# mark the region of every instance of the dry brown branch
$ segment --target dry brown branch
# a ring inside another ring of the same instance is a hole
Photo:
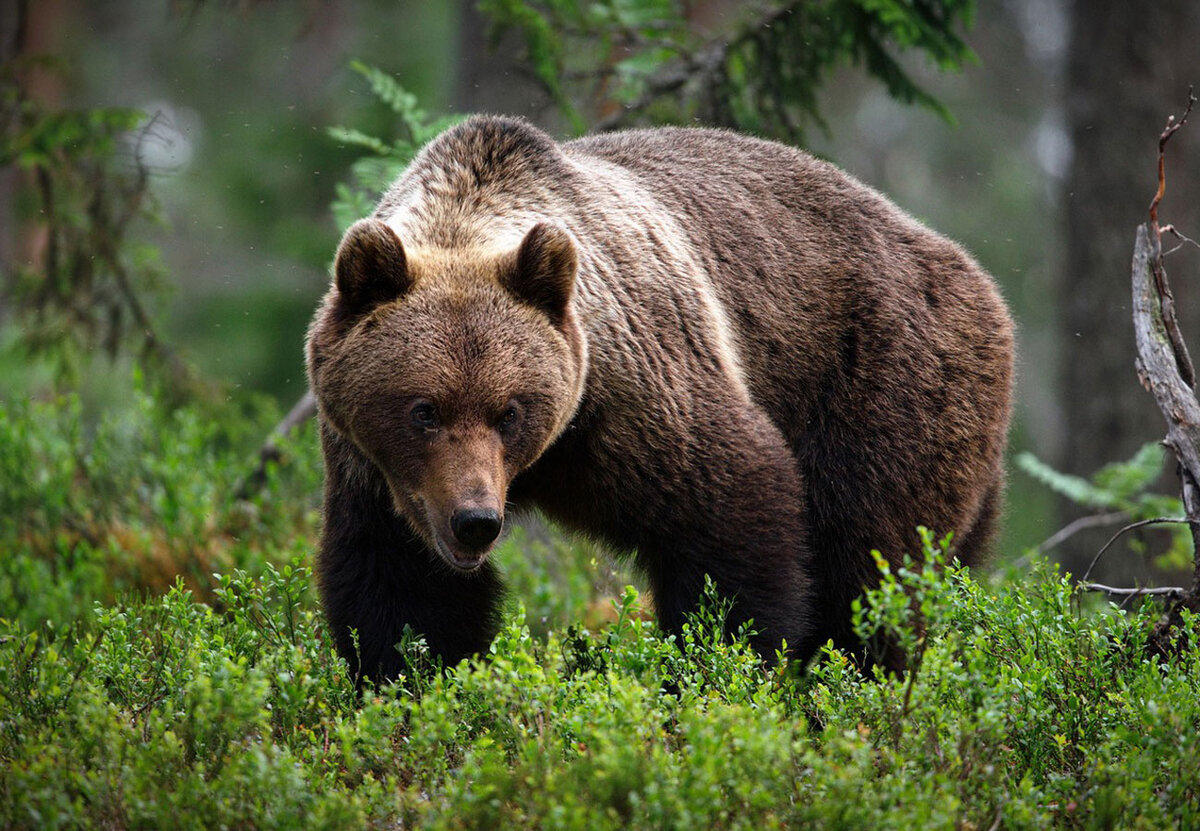
[[[1149,220],[1137,229],[1131,275],[1134,326],[1137,351],[1135,364],[1140,382],[1154,396],[1168,428],[1163,444],[1175,454],[1185,514],[1184,518],[1155,518],[1127,524],[1115,533],[1096,554],[1079,583],[1081,589],[1129,598],[1151,596],[1170,598],[1170,604],[1154,628],[1146,649],[1153,654],[1166,657],[1191,644],[1191,636],[1179,637],[1183,608],[1200,613],[1200,485],[1200,402],[1195,393],[1196,373],[1178,326],[1172,294],[1163,261],[1161,236],[1169,232],[1186,243],[1193,242],[1169,225],[1159,227],[1158,209],[1166,189],[1165,148],[1172,135],[1185,125],[1197,99],[1189,87],[1187,107],[1178,119],[1171,115],[1158,140],[1158,185],[1149,209]],[[1194,568],[1190,587],[1146,587],[1124,588],[1089,582],[1090,573],[1105,552],[1126,533],[1137,528],[1164,523],[1189,525],[1193,542]],[[1069,526],[1046,542],[1054,541],[1073,527]]]
[[[1157,232],[1158,220],[1157,209],[1165,193],[1165,150],[1166,144],[1173,135],[1177,131],[1185,125],[1197,99],[1194,94],[1194,87],[1189,86],[1187,104],[1181,117],[1177,119],[1173,115],[1168,117],[1167,124],[1159,138],[1158,147],[1158,188],[1149,208],[1150,221]]]
[[[1136,367],[1143,386],[1153,394],[1169,428],[1164,443],[1178,458],[1185,512],[1192,523],[1193,543],[1200,543],[1200,529],[1196,526],[1200,516],[1200,493],[1195,485],[1200,472],[1200,405],[1194,392],[1194,372],[1189,382],[1186,372],[1192,367],[1189,361],[1175,349],[1175,339],[1169,333],[1168,327],[1174,320],[1168,320],[1165,296],[1160,294],[1160,287],[1167,286],[1159,236],[1150,222],[1138,228],[1133,266],[1133,313],[1138,355]]]
[[[1163,253],[1163,257],[1168,256],[1186,245],[1190,245],[1200,249],[1200,243],[1186,236],[1177,230],[1174,225],[1169,224],[1160,228],[1160,235],[1169,233],[1180,241],[1180,245]]]
[[[1138,354],[1136,365],[1143,386],[1153,394],[1169,427],[1164,444],[1173,451],[1179,461],[1185,507],[1189,519],[1200,519],[1200,499],[1195,487],[1196,477],[1200,472],[1200,405],[1193,390],[1194,378],[1190,384],[1184,373],[1190,368],[1190,362],[1185,363],[1175,348],[1175,342],[1168,332],[1167,311],[1158,287],[1166,285],[1166,274],[1161,261],[1161,248],[1158,236],[1149,224],[1138,227],[1133,268],[1133,313]]]

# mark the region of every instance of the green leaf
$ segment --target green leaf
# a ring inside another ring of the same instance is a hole
[[[373,93],[403,119],[406,124],[423,122],[426,118],[424,111],[419,108],[416,96],[406,90],[393,78],[381,70],[358,61],[352,61],[350,66],[367,80]]]
[[[1024,452],[1017,455],[1015,462],[1019,468],[1057,493],[1078,504],[1093,508],[1120,509],[1127,507],[1127,502],[1111,491],[1097,486],[1084,478],[1060,472],[1035,457],[1032,453]]]
[[[333,126],[326,129],[327,134],[336,141],[343,144],[365,148],[381,155],[392,152],[392,147],[380,139],[357,130],[340,126]]]
[[[1094,474],[1090,480],[1057,471],[1027,452],[1018,455],[1015,460],[1018,467],[1054,491],[1078,504],[1097,509],[1125,511],[1135,520],[1164,516],[1182,516],[1183,508],[1179,499],[1150,491],[1163,471],[1163,450],[1160,442],[1150,442],[1141,447],[1130,460],[1107,464]]]
[[[1129,461],[1110,463],[1099,470],[1093,477],[1093,481],[1096,485],[1109,491],[1121,498],[1127,499],[1153,485],[1162,473],[1164,466],[1164,451],[1161,442],[1151,442],[1142,446]]]

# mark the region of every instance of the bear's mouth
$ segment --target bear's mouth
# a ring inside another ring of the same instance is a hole
[[[464,573],[470,573],[479,569],[486,560],[493,546],[490,545],[481,550],[464,550],[446,540],[441,534],[435,534],[433,536],[436,550],[444,561],[457,571]]]
[[[490,543],[476,547],[463,546],[455,537],[449,517],[443,517],[426,498],[415,495],[403,500],[399,495],[401,491],[389,482],[394,506],[398,515],[406,518],[410,526],[423,538],[442,560],[456,572],[467,574],[477,571],[483,564],[500,539],[501,533]]]

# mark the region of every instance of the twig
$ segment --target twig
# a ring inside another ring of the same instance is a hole
[[[1158,147],[1158,188],[1149,208],[1150,219],[1155,231],[1159,234],[1157,209],[1165,192],[1165,147],[1167,142],[1176,131],[1183,127],[1187,120],[1197,99],[1193,93],[1195,88],[1189,85],[1187,105],[1181,117],[1177,119],[1172,115],[1168,117],[1167,124],[1159,138]]]
[[[1003,802],[997,806],[995,817],[993,822],[987,831],[997,831],[1001,828],[1004,804]]]
[[[1149,209],[1150,226],[1155,242],[1155,254],[1149,261],[1155,280],[1163,330],[1170,340],[1179,375],[1188,387],[1194,389],[1196,384],[1195,371],[1189,353],[1178,326],[1174,298],[1162,263],[1161,244],[1161,231],[1158,220],[1158,207],[1165,192],[1166,183],[1165,172],[1165,150],[1168,140],[1186,123],[1196,101],[1192,87],[1189,87],[1187,104],[1181,117],[1169,116],[1166,126],[1160,135],[1158,145],[1158,187]]]
[[[655,73],[647,82],[647,88],[636,100],[597,122],[592,130],[597,133],[609,131],[626,124],[632,116],[645,110],[657,100],[678,90],[694,78],[710,73],[723,62],[729,46],[728,41],[714,45],[694,55],[685,56],[681,63],[673,63]]]
[[[1053,534],[1034,549],[1040,554],[1052,549],[1080,531],[1095,527],[1101,527],[1115,524],[1129,519],[1129,514],[1123,510],[1109,513],[1089,515],[1076,519]]]
[[[917,653],[913,659],[911,668],[908,674],[902,705],[901,719],[907,718],[910,712],[911,697],[917,676],[922,665],[927,645],[927,636],[923,634],[919,637]]]
[[[1170,250],[1163,253],[1164,257],[1173,253],[1188,244],[1200,249],[1200,243],[1186,236],[1177,230],[1173,224],[1169,224],[1160,228],[1160,234],[1169,233],[1181,241],[1181,244]]]
[[[1096,554],[1081,578],[1081,582],[1087,582],[1091,572],[1105,552],[1122,536],[1129,531],[1155,524],[1187,524],[1196,525],[1197,523],[1186,518],[1156,517],[1131,523],[1123,527],[1114,534]]]
[[[1137,588],[1125,588],[1108,586],[1103,584],[1087,582],[1080,582],[1079,588],[1086,591],[1097,591],[1120,596],[1163,596],[1182,597],[1185,590],[1181,587],[1159,587]]]
[[[262,446],[259,452],[259,460],[255,468],[236,489],[236,499],[245,500],[262,488],[266,481],[266,471],[269,464],[280,459],[281,455],[279,441],[288,436],[292,431],[315,415],[316,411],[316,403],[312,391],[307,389],[284,418],[275,427]]]

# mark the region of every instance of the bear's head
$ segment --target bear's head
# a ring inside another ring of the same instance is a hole
[[[394,507],[455,570],[470,571],[481,566],[503,527],[507,489],[514,476],[535,462],[570,422],[582,396],[587,350],[571,304],[577,268],[576,247],[567,231],[543,222],[529,230],[517,246],[506,250],[407,248],[387,223],[367,218],[349,228],[337,252],[334,282],[308,336],[309,377],[324,423],[353,444],[384,476]]]

